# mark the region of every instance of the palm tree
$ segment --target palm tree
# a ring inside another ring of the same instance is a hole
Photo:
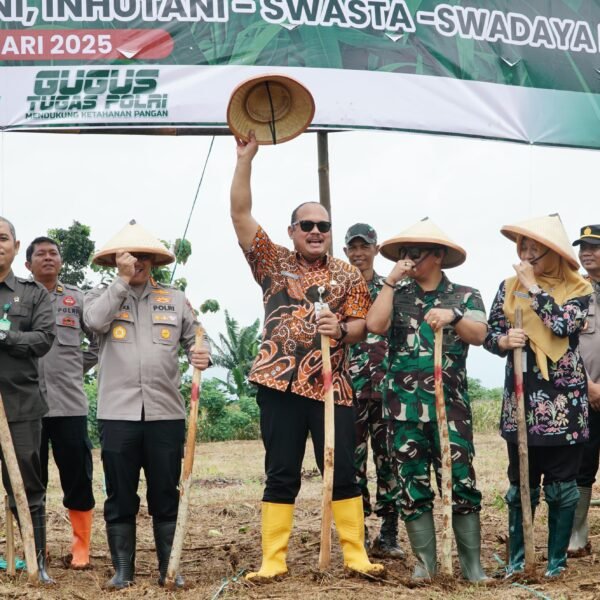
[[[236,395],[238,399],[244,396],[254,396],[257,392],[248,379],[251,366],[258,352],[260,344],[260,322],[258,318],[251,326],[241,327],[236,319],[230,316],[227,310],[225,312],[226,336],[219,334],[220,344],[211,339],[213,349],[212,360],[215,365],[225,368],[228,372],[226,381],[221,381],[230,394]]]

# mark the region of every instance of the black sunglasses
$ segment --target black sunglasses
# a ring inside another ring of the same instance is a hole
[[[320,233],[326,233],[330,231],[332,226],[331,222],[327,221],[321,221],[317,222],[309,220],[301,220],[293,223],[292,222],[292,226],[299,225],[303,232],[309,232],[313,231],[315,225]]]
[[[436,248],[432,247],[401,247],[399,251],[399,258],[402,259],[409,258],[412,260],[416,260],[420,258],[423,254],[432,252]]]

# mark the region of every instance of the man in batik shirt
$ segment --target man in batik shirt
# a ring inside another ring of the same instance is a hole
[[[477,582],[487,579],[480,564],[480,526],[481,494],[476,487],[473,463],[474,452],[471,413],[467,388],[466,360],[469,344],[482,345],[487,331],[486,316],[480,293],[473,288],[452,283],[441,269],[460,265],[466,258],[466,252],[427,218],[380,246],[382,255],[397,262],[384,282],[384,287],[370,310],[367,321],[369,331],[381,334],[388,333],[390,347],[389,364],[384,384],[384,413],[390,418],[390,433],[399,473],[401,513],[417,563],[413,575],[414,579],[431,578],[436,574],[436,543],[432,511],[435,496],[430,484],[430,469],[433,464],[439,488],[441,477],[441,450],[435,407],[434,364],[434,336],[436,330],[443,328],[443,348],[442,353],[443,385],[452,460],[452,499],[453,525],[462,573],[466,579]]]
[[[238,140],[237,163],[231,190],[231,215],[236,234],[256,281],[262,289],[265,313],[262,345],[251,371],[250,380],[258,386],[257,401],[260,408],[261,433],[265,449],[266,482],[262,507],[262,564],[259,572],[247,574],[248,579],[267,581],[287,573],[286,556],[292,525],[295,499],[300,488],[302,463],[307,437],[311,434],[317,465],[323,470],[324,448],[324,399],[320,334],[331,338],[331,359],[335,409],[335,454],[332,510],[344,556],[344,565],[353,571],[370,575],[381,573],[384,566],[370,563],[364,548],[364,521],[361,496],[354,475],[354,426],[351,379],[347,369],[347,347],[365,338],[365,319],[370,300],[367,287],[359,271],[345,262],[328,256],[331,239],[329,215],[320,204],[312,202],[303,204],[293,211],[288,233],[294,245],[294,252],[275,244],[253,218],[250,182],[252,160],[259,148],[252,132],[248,143]],[[317,313],[315,303],[321,300],[329,305]]]
[[[357,482],[362,492],[365,517],[372,513],[367,474],[368,444],[370,438],[377,479],[375,512],[382,520],[381,529],[370,550],[373,555],[386,558],[404,558],[404,553],[398,545],[398,510],[396,502],[399,489],[396,462],[390,458],[387,440],[387,420],[383,418],[381,386],[387,367],[387,356],[388,350],[387,337],[369,333],[366,340],[352,346],[350,365],[354,395],[354,404],[356,428],[356,441],[355,462]],[[374,270],[374,260],[379,250],[376,231],[369,224],[357,223],[349,228],[346,234],[344,251],[350,263],[360,270],[368,286],[371,299],[375,300],[383,286],[383,279]],[[368,531],[365,525],[365,540],[368,548]]]

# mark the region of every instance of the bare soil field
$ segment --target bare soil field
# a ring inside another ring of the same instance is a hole
[[[600,508],[592,508],[590,513],[593,554],[589,557],[569,560],[569,570],[557,580],[514,582],[496,579],[488,586],[474,586],[462,581],[455,556],[455,579],[415,587],[409,580],[413,564],[402,523],[400,527],[400,538],[407,551],[406,561],[386,560],[387,574],[384,580],[370,580],[349,576],[344,572],[337,538],[334,533],[332,568],[322,575],[317,568],[319,545],[321,480],[316,469],[309,444],[304,469],[303,486],[296,505],[295,520],[288,558],[290,577],[267,585],[252,585],[243,580],[243,571],[259,568],[260,562],[260,502],[263,479],[263,451],[261,442],[201,443],[197,449],[194,486],[188,533],[182,558],[182,569],[189,588],[172,594],[158,587],[156,559],[151,522],[146,509],[143,481],[140,487],[142,506],[138,520],[136,586],[120,592],[104,593],[102,586],[112,573],[102,518],[103,492],[99,452],[95,451],[96,505],[92,549],[93,569],[77,573],[64,567],[63,558],[70,549],[70,529],[55,470],[51,474],[52,485],[48,497],[48,548],[51,558],[50,571],[58,584],[44,589],[27,586],[24,574],[13,580],[0,571],[0,598],[89,600],[98,598],[259,599],[395,599],[416,598],[432,600],[520,598],[576,598],[582,600],[600,599],[600,569],[597,553],[600,547]],[[507,485],[504,443],[495,435],[480,435],[476,437],[478,483],[484,494],[483,523],[483,564],[489,575],[498,571],[505,556],[504,538],[507,530],[507,512],[502,500]],[[543,501],[536,515],[536,546],[540,575],[544,571],[547,527],[545,505]],[[367,520],[373,537],[378,530],[378,520],[372,516]],[[595,497],[600,497],[600,489],[595,489]],[[0,536],[5,528],[1,523]]]

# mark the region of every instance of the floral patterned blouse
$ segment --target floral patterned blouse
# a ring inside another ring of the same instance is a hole
[[[549,382],[543,379],[530,346],[526,344],[523,354],[527,358],[523,377],[528,437],[528,446],[551,446],[568,445],[585,442],[589,439],[587,380],[578,345],[580,332],[585,325],[590,296],[571,299],[561,306],[545,291],[532,297],[531,306],[545,325],[551,329],[556,336],[569,338],[569,346],[565,354],[556,362],[549,362]],[[500,426],[501,434],[508,442],[517,443],[517,416],[514,380],[513,352],[502,352],[498,345],[499,338],[507,333],[512,326],[504,315],[505,281],[500,286],[491,308],[489,319],[489,330],[484,345],[487,350],[500,356],[507,356],[503,402]]]

